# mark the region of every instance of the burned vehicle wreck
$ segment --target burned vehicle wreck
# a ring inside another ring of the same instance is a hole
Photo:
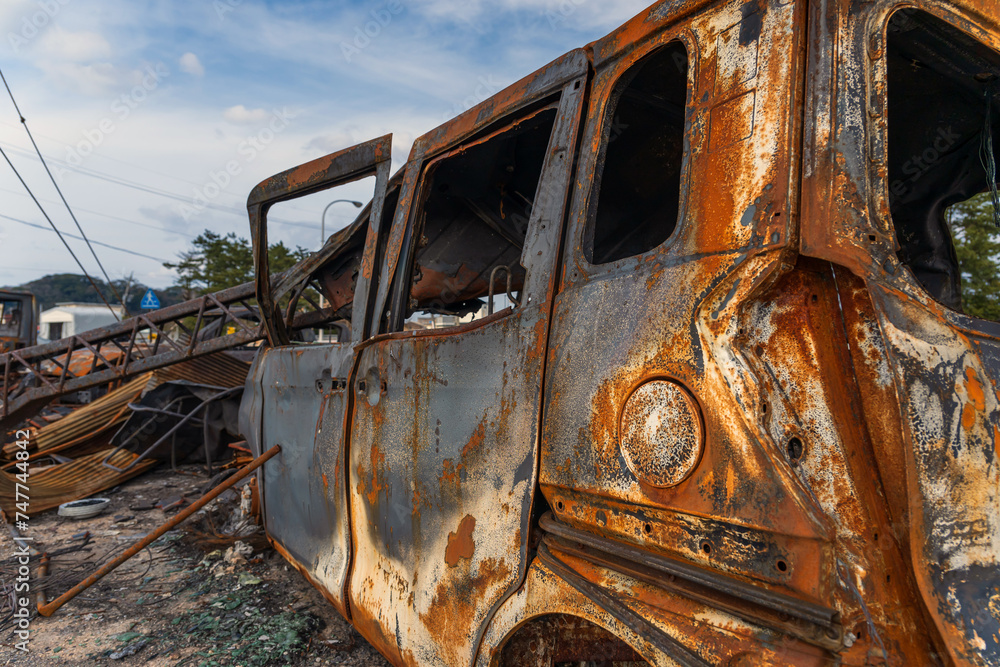
[[[963,260],[947,220],[950,206],[995,189],[1000,130],[1000,7],[992,0],[663,0],[605,38],[563,57],[417,140],[402,171],[390,178],[390,137],[382,137],[279,174],[256,187],[249,199],[259,302],[267,334],[244,391],[240,428],[256,453],[281,448],[257,473],[268,538],[393,665],[677,664],[681,665],[1000,664],[1000,324],[963,312]],[[365,212],[291,275],[271,276],[266,258],[269,206],[373,175],[376,195]],[[338,343],[293,343],[288,332],[306,283],[320,289],[342,331]],[[447,326],[415,328],[422,312]]]

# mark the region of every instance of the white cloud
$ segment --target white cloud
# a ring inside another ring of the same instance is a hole
[[[74,207],[164,228],[162,232],[95,215],[80,219],[92,237],[151,255],[171,259],[189,246],[190,236],[206,228],[248,236],[245,197],[258,182],[272,174],[358,142],[394,131],[393,168],[406,159],[412,140],[482,96],[478,93],[521,78],[562,53],[607,33],[653,0],[416,0],[381,28],[357,57],[346,61],[340,43],[354,44],[356,27],[364,30],[380,5],[290,0],[283,4],[244,1],[221,21],[211,3],[195,0],[58,0],[0,0],[0,37],[7,45],[10,68],[3,67],[46,155],[61,160],[92,133],[102,118],[111,118],[116,127],[84,162],[85,168],[142,185],[145,189],[129,188],[71,170],[60,183]],[[31,259],[0,267],[0,284],[19,284],[42,275],[68,270],[66,252],[52,245],[52,232],[0,222],[5,248]],[[141,83],[148,66],[157,67],[164,53],[172,54],[167,62],[173,72],[189,72],[184,59],[212,65],[213,86],[201,86],[200,74],[168,77],[158,91],[121,121],[110,105]],[[291,201],[274,215],[274,234],[288,244],[312,247],[318,243],[318,221],[328,199]],[[164,286],[173,276],[156,261],[97,248],[110,271],[131,273],[148,285]],[[240,149],[241,143],[267,125],[272,110],[287,106],[302,114],[250,160]],[[241,170],[202,213],[186,221],[177,208],[216,181],[234,159]],[[6,214],[46,225],[28,197],[1,194]],[[30,150],[17,119],[0,115],[0,141]],[[371,196],[371,186],[357,182],[335,197],[364,200]],[[40,165],[25,157],[24,171],[30,182],[48,180]],[[60,7],[58,15],[39,17],[40,27],[24,25],[40,11],[40,4]],[[21,184],[0,169],[0,190],[20,191]],[[10,48],[8,32],[25,41],[19,50]],[[327,231],[337,212],[347,218],[355,209],[331,210]],[[80,258],[92,268],[83,247]]]
[[[111,63],[99,63],[86,65],[70,62],[43,61],[36,64],[58,85],[88,96],[102,96],[108,94],[117,87],[121,79],[121,74]]]
[[[185,72],[200,77],[205,74],[204,67],[195,53],[187,52],[179,59],[180,68]]]
[[[65,62],[81,63],[110,59],[112,51],[111,46],[101,34],[86,31],[76,32],[70,32],[58,26],[52,26],[39,40],[39,49],[35,55],[41,58]]]
[[[253,109],[248,109],[242,104],[227,108],[223,115],[226,120],[235,124],[254,124],[263,122],[270,118],[271,114],[263,108]]]

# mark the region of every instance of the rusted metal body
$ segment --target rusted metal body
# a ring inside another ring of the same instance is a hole
[[[325,345],[289,345],[278,310],[264,309],[270,345],[260,349],[244,395],[241,429],[256,453],[280,442],[283,453],[259,473],[266,528],[277,548],[395,665],[544,665],[573,660],[635,660],[680,665],[1000,664],[1000,401],[1000,325],[963,315],[937,302],[899,259],[887,191],[886,48],[889,18],[901,8],[925,13],[983,45],[976,59],[1000,52],[1000,7],[990,0],[870,0],[670,0],[654,5],[606,38],[567,55],[416,141],[404,170],[380,189],[348,252],[329,253],[310,264],[330,297],[346,304],[353,284],[352,341]],[[628,234],[602,232],[602,208],[641,200],[650,166],[630,172],[617,153],[644,147],[673,156],[676,223],[627,252]],[[382,172],[389,158],[384,137],[262,183],[249,200],[256,248],[266,247],[266,203]],[[403,322],[419,309],[454,314],[504,287],[490,284],[501,265],[518,297],[509,308],[445,329],[407,330]],[[520,139],[545,130],[529,212],[519,221],[506,198],[533,158]],[[681,141],[629,135],[643,115],[622,110],[635,98],[681,124]],[[497,171],[499,216],[467,196],[476,166]],[[672,76],[681,82],[679,101],[655,87]],[[475,224],[493,243],[468,244]],[[258,266],[258,285],[272,285],[266,266]]]

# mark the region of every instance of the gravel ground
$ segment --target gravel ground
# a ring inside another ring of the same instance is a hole
[[[251,540],[259,549],[242,557],[226,552],[226,544],[204,547],[182,531],[172,531],[49,617],[31,619],[29,653],[16,650],[9,605],[0,614],[5,620],[0,631],[0,665],[149,665],[158,666],[239,665],[243,666],[340,664],[368,667],[382,667],[389,664],[285,561],[258,538]],[[184,467],[182,475],[163,469],[148,473],[100,496],[112,499],[109,508],[98,517],[82,520],[63,519],[53,510],[32,518],[24,535],[33,538],[37,550],[50,553],[84,544],[73,536],[89,531],[90,539],[81,549],[53,557],[47,584],[52,599],[94,571],[102,559],[119,552],[166,520],[172,514],[158,509],[135,509],[178,494],[194,500],[207,480],[195,474],[197,467]],[[16,545],[6,529],[0,529],[0,591],[10,591],[14,583]]]

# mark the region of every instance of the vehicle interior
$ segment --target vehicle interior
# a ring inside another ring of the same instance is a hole
[[[962,312],[962,270],[946,215],[948,207],[995,188],[1000,145],[1000,55],[949,24],[923,11],[908,9],[897,11],[889,21],[887,43],[888,113],[888,166],[891,215],[900,249],[899,257],[936,301]]]
[[[417,211],[416,246],[406,318],[411,320],[420,313],[458,317],[477,316],[487,304],[492,278],[494,295],[505,295],[509,291],[514,302],[524,283],[525,273],[521,260],[529,220],[556,116],[556,103],[546,103],[499,129],[486,130],[483,135],[433,161],[428,167]]]

